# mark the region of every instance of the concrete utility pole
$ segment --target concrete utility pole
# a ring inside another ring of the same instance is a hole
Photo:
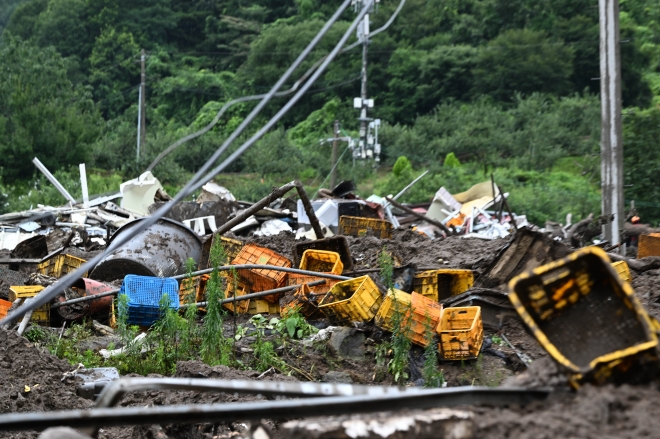
[[[139,92],[138,129],[137,160],[140,156],[140,149],[146,138],[146,110],[145,106],[146,94],[146,84],[145,61],[145,50],[142,48],[140,61],[141,67],[141,80]]]
[[[363,49],[362,54],[361,85],[361,100],[360,127],[360,143],[361,148],[367,148],[367,126],[368,122],[367,117],[368,108],[367,87],[368,46],[369,20],[369,14],[366,14],[363,20],[362,27],[362,34],[363,38],[362,45]],[[368,7],[366,4],[362,7]]]
[[[369,27],[369,14],[366,14],[357,30],[358,38],[362,44],[361,90],[361,94],[359,98],[354,98],[354,108],[360,108],[360,127],[358,147],[354,152],[354,159],[356,156],[363,159],[373,156],[373,152],[370,148],[368,141],[368,124],[372,119],[368,117],[368,109],[373,107],[373,100],[368,98],[367,90],[368,70],[368,52],[369,36],[370,32]],[[368,1],[358,0],[356,3],[356,10],[359,8],[371,7]]]
[[[330,187],[334,189],[336,185],[336,176],[337,172],[336,171],[338,156],[339,129],[339,121],[335,119],[333,126],[333,133],[332,156],[332,169],[330,183]]]
[[[614,245],[620,244],[624,217],[623,180],[623,151],[621,114],[622,110],[619,19],[619,7],[618,0],[599,0],[600,46],[601,125],[601,178],[602,200],[602,214],[614,219],[603,226],[604,237]],[[625,251],[621,245],[621,251]]]

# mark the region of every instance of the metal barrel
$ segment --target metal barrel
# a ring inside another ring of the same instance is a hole
[[[202,250],[202,242],[195,232],[183,224],[167,218],[163,218],[139,234],[131,241],[123,246],[117,248],[98,264],[90,274],[89,278],[107,282],[123,278],[128,274],[161,277],[170,277],[185,273],[185,263],[188,258],[193,258],[196,265],[200,258]],[[108,248],[113,251],[114,241],[117,236],[139,225],[145,219],[139,219],[129,223],[118,229],[109,241]]]

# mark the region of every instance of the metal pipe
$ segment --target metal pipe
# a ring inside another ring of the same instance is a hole
[[[219,301],[219,304],[223,305],[223,304],[259,298],[268,296],[274,294],[291,291],[298,289],[302,285],[292,285],[288,286],[279,288],[255,293],[247,294],[241,296],[233,297],[225,299]],[[185,304],[180,306],[180,308],[185,308],[190,306],[203,307],[207,306],[209,302],[199,302],[194,304]],[[327,281],[323,280],[315,281],[307,283],[308,286],[316,286],[324,284]]]
[[[295,383],[276,381],[263,381],[231,380],[196,378],[124,378],[108,383],[101,392],[95,403],[96,408],[114,407],[126,393],[141,391],[166,390],[176,390],[256,394],[272,396],[306,397],[327,396],[386,395],[390,394],[411,393],[419,394],[423,388],[414,387],[380,386],[343,384],[321,383],[308,382]]]
[[[19,336],[22,336],[32,316],[33,312],[34,311],[30,311],[24,315],[17,332]],[[32,299],[30,298],[29,298],[25,300],[25,304],[29,304]]]
[[[264,269],[278,271],[288,272],[297,274],[308,275],[336,280],[351,280],[352,278],[346,276],[342,276],[331,274],[276,266],[252,264],[243,264],[241,265],[235,265],[216,267],[220,271],[227,271],[233,269]],[[87,296],[69,300],[69,301],[54,304],[50,305],[52,310],[63,306],[99,299],[107,296],[116,294],[121,289],[112,290],[91,296]],[[201,270],[187,274],[183,274],[171,278],[178,280],[182,279],[210,273],[215,269],[213,267],[208,269]]]
[[[69,193],[50,172],[39,160],[38,158],[34,157],[32,161],[35,165],[46,177],[65,198],[73,204],[77,204],[75,200]]]
[[[188,424],[208,422],[229,422],[237,420],[268,419],[285,419],[337,415],[349,413],[366,413],[414,409],[423,409],[463,405],[525,405],[532,402],[545,399],[551,393],[550,389],[504,388],[491,388],[466,386],[452,388],[430,389],[387,395],[334,396],[291,400],[241,403],[197,404],[143,407],[98,408],[94,409],[25,413],[13,413],[0,415],[0,431],[41,430],[56,426],[69,426],[73,428],[181,423]]]

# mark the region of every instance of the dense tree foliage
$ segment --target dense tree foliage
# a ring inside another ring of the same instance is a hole
[[[389,29],[372,39],[369,48],[368,93],[377,103],[370,115],[382,118],[383,165],[409,163],[385,177],[368,165],[353,164],[343,142],[339,176],[358,180],[363,191],[393,192],[425,167],[434,170],[409,196],[409,201],[426,199],[442,184],[456,191],[493,173],[512,191],[512,204],[535,220],[559,219],[570,210],[577,216],[598,211],[600,118],[598,9],[588,0],[408,0]],[[14,192],[34,185],[35,174],[30,159],[37,154],[48,166],[62,171],[81,162],[132,179],[168,144],[210,122],[222,105],[233,98],[267,91],[340,4],[341,0],[5,0],[0,7],[0,184]],[[230,167],[230,172],[253,173],[259,178],[237,179],[232,188],[243,197],[256,197],[268,191],[270,184],[299,177],[318,187],[329,173],[331,124],[340,119],[344,135],[355,135],[359,123],[351,102],[360,92],[361,51],[358,47],[341,55],[277,127]],[[660,10],[651,0],[627,0],[621,3],[621,43],[625,137],[627,199],[654,205],[653,173],[660,163],[655,144],[660,126],[656,106],[660,101]],[[155,171],[172,190],[204,162],[255,105],[247,102],[231,107],[212,131],[173,153]],[[138,159],[135,144],[141,49],[146,51],[147,103],[147,140]],[[348,10],[286,85],[287,89],[333,46],[355,15]],[[372,30],[386,23],[400,1],[383,0],[371,19]],[[278,110],[286,98],[278,98],[266,107],[255,128]],[[660,209],[648,207],[645,219],[660,220]]]

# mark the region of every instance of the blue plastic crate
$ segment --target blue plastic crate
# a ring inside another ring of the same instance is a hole
[[[127,321],[128,324],[142,326],[150,326],[158,320],[161,316],[160,310],[158,307],[144,306],[129,306]]]
[[[163,295],[167,294],[170,301],[170,309],[179,310],[179,289],[178,282],[174,279],[132,275],[126,275],[119,294],[124,294],[128,296],[128,308],[127,323],[132,325],[147,326],[151,325],[160,318],[160,309],[159,305]]]

